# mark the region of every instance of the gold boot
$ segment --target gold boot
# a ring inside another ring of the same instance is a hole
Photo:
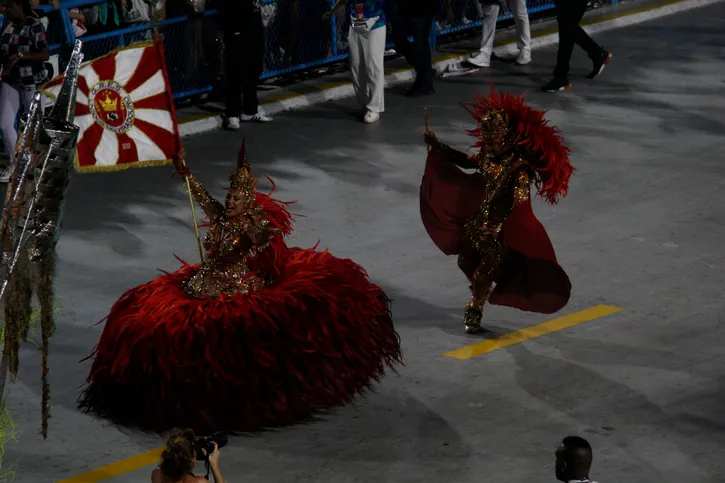
[[[472,301],[466,306],[464,314],[464,324],[466,333],[471,334],[476,334],[482,331],[481,323],[483,306],[479,305]]]

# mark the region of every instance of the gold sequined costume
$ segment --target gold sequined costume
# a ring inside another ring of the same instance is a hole
[[[205,188],[191,174],[187,174],[193,196],[208,219],[213,220],[204,241],[205,256],[200,271],[185,284],[189,294],[198,297],[216,297],[223,294],[229,296],[254,292],[263,287],[263,281],[249,270],[248,260],[260,251],[265,249],[271,234],[269,223],[261,206],[255,206],[255,180],[245,168],[232,177],[231,189],[243,197],[246,211],[242,216],[231,218],[226,217],[224,206],[209,195]]]
[[[164,431],[176,426],[190,427],[201,434],[219,430],[255,431],[266,427],[297,422],[315,412],[346,403],[382,377],[386,368],[400,360],[400,344],[390,316],[389,302],[382,289],[370,282],[363,268],[350,260],[336,258],[328,252],[288,247],[283,237],[291,233],[291,218],[286,204],[256,190],[256,181],[242,151],[237,172],[232,175],[230,189],[224,206],[213,198],[183,165],[176,168],[187,178],[193,195],[210,222],[204,241],[205,254],[202,264],[185,266],[128,292],[111,309],[100,343],[92,355],[94,361],[80,407],[116,421],[154,431]]]
[[[559,310],[568,300],[571,287],[567,276],[558,264],[548,236],[533,214],[530,197],[531,184],[536,184],[546,201],[556,202],[557,196],[565,194],[572,168],[568,161],[568,150],[561,142],[556,130],[543,120],[543,113],[524,105],[523,99],[494,93],[471,105],[471,112],[477,122],[477,128],[469,132],[479,140],[475,145],[480,151],[469,156],[439,142],[433,132],[427,131],[425,137],[430,149],[426,171],[421,189],[421,212],[425,226],[434,241],[445,254],[458,254],[458,264],[471,283],[472,297],[464,312],[465,329],[469,333],[480,332],[483,307],[486,301],[530,311],[549,313]],[[476,170],[474,174],[465,173],[462,169]]]

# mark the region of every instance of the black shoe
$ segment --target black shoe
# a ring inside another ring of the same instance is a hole
[[[407,97],[420,97],[435,94],[435,90],[432,85],[427,87],[421,86],[415,86],[408,90],[405,95]]]
[[[540,87],[540,90],[544,92],[556,92],[565,90],[570,88],[571,86],[568,80],[564,79],[557,79],[555,78]]]
[[[604,69],[608,64],[612,58],[612,53],[604,51],[595,59],[593,59],[593,69],[591,73],[586,77],[589,79],[594,79],[601,74]]]

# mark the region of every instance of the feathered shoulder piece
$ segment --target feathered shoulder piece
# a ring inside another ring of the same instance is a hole
[[[499,142],[515,145],[526,154],[524,159],[536,172],[536,185],[539,195],[550,204],[556,204],[560,197],[566,196],[571,176],[575,169],[569,162],[570,149],[565,145],[560,130],[550,124],[544,117],[546,111],[536,110],[525,104],[525,94],[519,97],[493,91],[486,98],[477,96],[475,101],[464,106],[477,122],[477,128],[467,131],[479,141],[473,147],[481,147],[491,140],[491,135],[495,136],[505,127],[507,132]]]

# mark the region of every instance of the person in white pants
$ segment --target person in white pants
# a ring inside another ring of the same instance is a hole
[[[478,67],[489,67],[491,58],[493,51],[493,45],[496,28],[496,24],[500,11],[500,6],[497,0],[480,0],[483,10],[484,15],[482,33],[481,49],[468,59],[468,62]],[[531,62],[531,43],[530,24],[526,4],[526,0],[506,0],[510,9],[514,16],[517,39],[517,45],[519,52],[516,63],[520,65],[524,65]]]
[[[337,0],[330,12],[326,13],[324,17],[328,20],[343,3],[349,7],[351,22],[348,39],[350,68],[354,87],[358,101],[365,110],[363,117],[364,122],[370,124],[379,120],[381,114],[384,110],[384,85],[385,81],[384,64],[385,49],[387,32],[383,0]]]

